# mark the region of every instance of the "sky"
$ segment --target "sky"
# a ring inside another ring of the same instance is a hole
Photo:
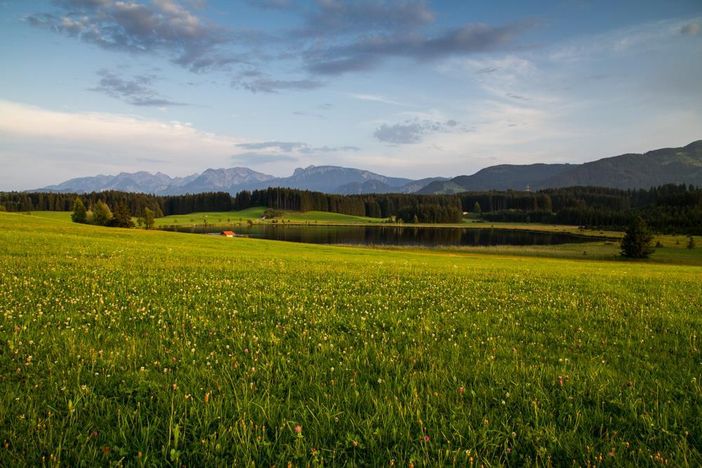
[[[276,176],[289,176],[295,168],[313,165],[339,165],[410,178],[470,174],[494,164],[582,162],[618,154],[685,145],[702,137],[702,0],[541,0],[537,1],[323,0],[0,0],[0,190],[28,190],[76,177],[146,170],[180,177],[212,168],[245,167]]]

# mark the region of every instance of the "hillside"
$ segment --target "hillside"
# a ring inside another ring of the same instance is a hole
[[[702,139],[681,148],[668,148],[660,149],[641,154],[628,154],[603,159],[575,166],[542,182],[537,188],[554,188],[570,186],[598,186],[624,189],[647,188],[669,183],[682,184],[702,185]]]
[[[426,186],[417,192],[425,194],[454,193],[468,191],[499,190],[523,190],[528,186],[535,187],[549,179],[568,170],[572,166],[567,164],[534,164],[530,165],[499,165],[485,168],[470,176],[459,176],[445,182],[437,181]]]
[[[672,183],[702,186],[702,139],[680,148],[666,148],[655,150],[642,154],[626,154],[602,159],[582,164],[554,164],[502,165],[485,168],[472,175],[456,177],[447,181],[433,182],[418,192],[426,194],[455,193],[466,191],[497,190],[514,190],[556,188],[574,186],[594,186],[624,189],[647,188]]]

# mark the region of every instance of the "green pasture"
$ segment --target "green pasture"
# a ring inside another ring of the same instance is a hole
[[[249,239],[74,225],[57,215],[0,213],[0,466],[51,465],[207,466],[410,465],[498,466],[505,465],[699,466],[702,462],[702,272],[701,266],[577,258],[562,259],[505,251],[386,250],[297,244]]]
[[[263,222],[270,222],[274,221],[260,219],[266,209],[260,206],[239,211],[225,212],[212,212],[194,213],[182,215],[171,215],[156,219],[156,226],[175,225],[199,225],[203,224],[220,225],[230,225],[248,221]],[[291,211],[282,211],[283,215],[275,220],[276,222],[343,224],[372,224],[383,222],[383,219],[348,215],[330,212],[312,211],[305,212]]]

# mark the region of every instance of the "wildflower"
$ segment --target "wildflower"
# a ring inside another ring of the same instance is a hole
[[[458,389],[458,393],[462,395],[463,394],[465,393],[465,389],[464,386],[460,386]]]
[[[294,429],[295,433],[299,435],[301,435],[302,431],[302,426],[300,424],[296,424]]]

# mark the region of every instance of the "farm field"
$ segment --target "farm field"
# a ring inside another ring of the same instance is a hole
[[[45,465],[275,465],[344,464],[447,465],[646,465],[697,466],[702,464],[702,271],[697,248],[691,252],[675,244],[675,237],[662,237],[667,264],[582,258],[547,258],[547,250],[525,254],[517,249],[429,250],[387,250],[313,245],[76,225],[57,215],[0,214],[0,466]]]

